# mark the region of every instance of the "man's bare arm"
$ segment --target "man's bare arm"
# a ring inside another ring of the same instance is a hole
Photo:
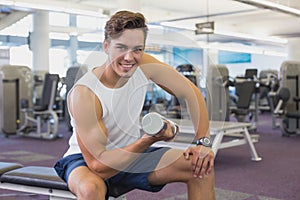
[[[142,60],[141,67],[147,77],[163,88],[163,89],[179,98],[185,99],[192,120],[194,125],[196,134],[196,138],[205,137],[203,136],[209,137],[209,125],[208,114],[205,100],[199,89],[188,79],[179,73],[172,67],[166,64],[159,61],[153,57],[145,53]]]
[[[70,112],[75,121],[76,127],[77,139],[81,150],[89,168],[99,175],[104,179],[114,175],[125,168],[136,158],[150,146],[155,142],[163,138],[156,138],[145,135],[133,143],[123,148],[119,148],[111,150],[106,150],[107,136],[107,131],[102,119],[102,108],[100,102],[93,92],[84,86],[76,86],[70,93],[68,97],[68,104]]]

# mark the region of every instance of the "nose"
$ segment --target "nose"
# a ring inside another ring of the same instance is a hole
[[[133,60],[134,56],[133,57],[133,52],[134,51],[130,50],[126,52],[124,56],[124,60],[131,61],[129,60]]]

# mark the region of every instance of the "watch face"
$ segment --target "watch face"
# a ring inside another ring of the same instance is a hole
[[[204,144],[209,146],[211,142],[209,138],[203,138],[203,142]]]
[[[198,145],[202,145],[207,147],[211,147],[212,145],[212,143],[210,139],[206,137],[202,137],[204,138],[199,138],[201,139],[197,140],[196,144]]]

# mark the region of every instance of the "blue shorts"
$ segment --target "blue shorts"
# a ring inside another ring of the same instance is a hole
[[[107,188],[107,192],[106,199],[110,196],[117,197],[130,191],[134,189],[139,189],[152,192],[157,192],[161,190],[165,185],[151,185],[148,180],[149,175],[156,167],[164,153],[170,149],[166,147],[155,148],[157,147],[150,147],[129,166],[125,170],[120,172],[116,175],[110,178],[105,180]],[[80,166],[87,166],[82,154],[75,154],[67,156],[61,159],[56,163],[54,167],[57,173],[63,180],[67,182],[69,176],[72,170]]]

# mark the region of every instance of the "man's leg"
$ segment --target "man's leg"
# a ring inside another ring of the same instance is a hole
[[[155,171],[150,174],[149,178],[149,182],[154,185],[160,185],[169,183],[174,182],[184,182],[187,184],[188,192],[188,200],[200,200],[202,199],[207,200],[215,200],[214,185],[214,172],[207,175],[202,178],[196,177],[193,176],[193,168],[191,162],[191,158],[188,160],[185,159],[181,150],[172,149],[167,152],[164,155],[161,159]]]
[[[88,169],[89,168],[85,166],[81,166],[76,168],[70,173],[68,181],[68,185],[70,190],[76,195],[78,200],[104,200],[105,198],[106,193],[107,189],[105,184],[103,180],[98,176]]]

